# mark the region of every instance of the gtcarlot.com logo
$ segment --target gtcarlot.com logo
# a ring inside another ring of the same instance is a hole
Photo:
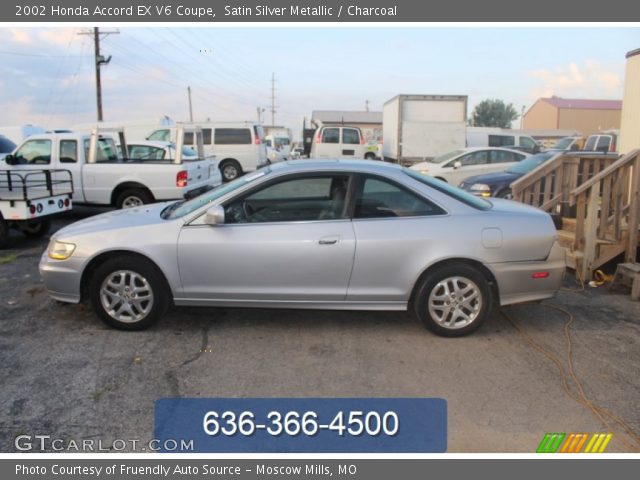
[[[109,441],[90,439],[68,439],[56,438],[49,435],[28,435],[24,434],[16,437],[14,441],[14,446],[17,451],[90,452],[120,452],[124,451],[135,452],[154,452],[158,451],[173,452],[185,452],[194,450],[194,440],[154,439],[146,441],[138,439],[116,439]]]
[[[535,452],[538,453],[603,453],[607,447],[612,437],[612,433],[573,433],[567,434],[563,432],[561,433],[546,433]]]

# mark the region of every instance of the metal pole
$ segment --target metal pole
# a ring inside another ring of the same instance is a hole
[[[272,73],[272,78],[271,99],[271,109],[272,119],[271,126],[275,125],[275,111],[276,113],[275,106],[275,73]]]
[[[189,85],[187,88],[188,92],[189,112],[190,123],[193,123],[193,113],[192,104],[191,89]]]
[[[94,27],[94,38],[95,60],[96,84],[97,115],[98,122],[103,122],[102,99],[101,87],[100,56],[100,48],[99,27]]]

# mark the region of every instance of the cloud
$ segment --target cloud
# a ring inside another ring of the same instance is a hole
[[[528,76],[538,84],[531,90],[531,98],[548,97],[553,95],[577,98],[581,97],[592,98],[620,98],[622,94],[622,74],[614,70],[609,70],[595,60],[586,60],[582,66],[575,62],[552,69],[540,69],[527,72]]]
[[[8,28],[7,30],[9,35],[9,41],[16,44],[25,45],[33,45],[35,42],[32,33],[34,31],[21,28]]]
[[[75,28],[52,28],[50,29],[42,30],[38,32],[38,38],[43,41],[50,45],[53,45],[65,47],[71,44],[71,43],[77,34],[79,30]]]

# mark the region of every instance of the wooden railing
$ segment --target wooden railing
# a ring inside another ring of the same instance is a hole
[[[579,152],[567,152],[542,164],[516,181],[511,186],[514,200],[531,205],[546,211],[560,213],[564,216],[568,216],[570,209],[570,194],[574,189],[600,173],[616,161],[617,156],[610,154]]]
[[[623,251],[627,262],[636,262],[640,208],[640,150],[635,150],[616,161],[586,181],[571,190],[569,200],[571,205],[576,205],[576,228],[574,249],[583,252],[582,269],[583,278],[589,278],[593,268]]]

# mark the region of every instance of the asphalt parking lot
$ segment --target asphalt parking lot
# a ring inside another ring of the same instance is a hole
[[[121,332],[106,327],[83,305],[62,305],[49,299],[36,269],[47,239],[29,240],[16,233],[8,248],[0,253],[0,452],[14,452],[14,437],[23,434],[44,434],[67,439],[152,439],[154,402],[161,397],[369,397],[442,397],[448,401],[449,429],[448,452],[533,452],[546,432],[615,432],[608,452],[625,452],[640,448],[623,435],[621,425],[604,425],[593,410],[569,397],[556,364],[527,341],[524,335],[497,310],[479,332],[461,339],[445,339],[430,334],[408,313],[175,308],[156,326],[144,332]],[[640,432],[640,302],[631,302],[627,294],[587,287],[583,292],[562,291],[551,303],[572,312],[574,319],[571,329],[573,364],[588,400],[616,415],[635,432]],[[562,312],[538,304],[513,307],[504,310],[538,345],[559,358],[566,376],[569,372],[563,327],[568,317]],[[55,228],[96,211],[79,209],[72,217],[55,222]],[[570,393],[578,395],[575,383],[568,379]]]

